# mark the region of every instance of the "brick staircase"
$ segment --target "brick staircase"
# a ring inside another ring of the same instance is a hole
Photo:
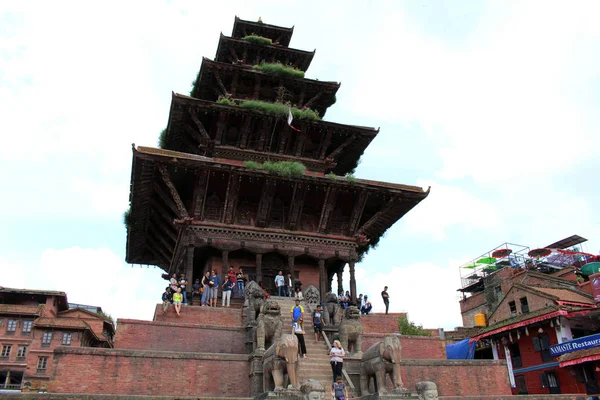
[[[329,349],[322,336],[319,338],[319,342],[315,343],[314,336],[314,331],[312,321],[312,311],[302,300],[301,304],[305,310],[304,321],[305,341],[307,352],[307,359],[299,359],[299,381],[302,382],[311,379],[320,381],[324,386],[326,393],[326,398],[330,398],[329,393],[333,379],[332,372],[330,364]],[[295,300],[291,298],[271,296],[270,300],[276,300],[280,305],[283,323],[283,333],[292,333],[292,319],[290,311],[295,304]]]

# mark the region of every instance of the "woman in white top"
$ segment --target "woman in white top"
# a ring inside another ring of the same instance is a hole
[[[295,290],[295,299],[301,300],[302,302],[303,298],[303,294],[300,288],[298,286]]]
[[[332,348],[330,352],[330,361],[332,369],[333,375],[333,382],[335,382],[338,376],[342,376],[343,360],[344,355],[345,357],[345,352],[341,345],[340,340],[335,340]]]

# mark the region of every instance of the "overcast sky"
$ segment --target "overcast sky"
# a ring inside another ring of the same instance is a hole
[[[2,185],[0,204],[0,286],[66,290],[70,302],[99,305],[116,317],[149,319],[165,285],[158,269],[127,265],[124,261],[125,233],[121,215],[128,206],[132,143],[155,147],[159,132],[166,126],[172,91],[187,94],[203,57],[214,58],[220,32],[230,36],[235,16],[282,26],[295,26],[291,47],[317,51],[306,77],[343,82],[334,107],[327,112],[326,120],[382,128],[366,152],[355,175],[362,178],[432,187],[430,196],[389,230],[376,249],[357,266],[358,290],[374,298],[376,310],[382,307],[379,292],[389,285],[392,311],[409,311],[410,319],[427,327],[453,328],[461,323],[458,301],[459,265],[507,241],[535,248],[577,233],[589,240],[584,250],[599,253],[600,189],[597,178],[600,165],[600,41],[600,2],[506,1],[343,1],[162,2],[0,1],[0,174]]]

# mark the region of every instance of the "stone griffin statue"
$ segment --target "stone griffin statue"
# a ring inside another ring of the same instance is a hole
[[[385,336],[383,341],[373,344],[364,354],[361,361],[361,375],[360,382],[362,395],[373,393],[383,394],[387,392],[385,380],[387,374],[390,376],[394,392],[401,392],[406,391],[403,385],[400,372],[401,349],[401,345],[397,336]],[[373,378],[375,390],[370,392],[370,383]]]
[[[282,323],[280,306],[277,302],[269,300],[264,302],[257,320],[256,337],[257,349],[264,351],[265,349],[265,345],[269,346],[281,337],[283,323]]]
[[[260,313],[262,305],[264,301],[264,291],[256,282],[252,281],[248,283],[245,289],[245,297],[244,306],[245,310],[246,324],[254,324],[256,320]]]
[[[358,308],[354,306],[350,306],[345,310],[343,319],[339,327],[339,338],[343,348],[348,355],[362,356],[362,337],[364,330],[360,318],[360,312]]]
[[[300,389],[304,396],[304,400],[324,400],[325,396],[325,389],[323,385],[320,381],[312,379],[307,379],[309,380],[303,382]]]
[[[316,305],[320,304],[320,293],[318,289],[313,285],[309,285],[304,294],[305,303],[313,310]]]
[[[325,295],[324,316],[324,322],[326,326],[332,325],[336,325],[339,320],[339,312],[340,308],[337,296],[333,292],[329,292]]]
[[[437,386],[434,382],[426,381],[416,383],[416,388],[419,400],[438,400],[438,395]]]
[[[283,334],[280,338],[273,343],[266,351],[263,358],[263,391],[280,391],[284,390],[285,374],[288,377],[290,386],[295,389],[299,389],[299,380],[297,368],[298,364],[298,340],[295,335],[289,334]]]

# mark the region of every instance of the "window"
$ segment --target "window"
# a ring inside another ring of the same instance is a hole
[[[516,305],[514,301],[512,301],[508,302],[508,303],[511,316],[516,316],[517,312]]]
[[[534,351],[540,352],[543,363],[544,362],[552,361],[553,359],[549,349],[550,347],[548,336],[549,335],[543,334],[533,338]]]
[[[52,332],[44,332],[42,338],[42,347],[49,347],[51,343],[52,339]]]
[[[521,309],[522,313],[527,313],[529,312],[529,308],[527,298],[525,297],[521,298],[520,299]]]
[[[540,374],[540,378],[542,383],[542,387],[549,389],[549,393],[554,394],[560,394],[560,388],[557,375],[555,371],[548,371]]]
[[[0,354],[0,357],[4,359],[8,359],[10,356],[12,345],[3,345],[2,348],[2,350]]]
[[[63,335],[62,344],[65,345],[69,345],[71,344],[72,334],[70,333],[64,333]]]
[[[19,345],[17,353],[17,361],[23,361],[25,358],[27,354],[27,346],[25,345]]]
[[[14,333],[16,330],[17,324],[17,320],[8,320],[6,330],[7,334],[14,334]]]
[[[495,286],[494,288],[494,292],[497,297],[503,296],[502,295],[502,290],[501,286]]]
[[[508,346],[513,367],[514,368],[518,368],[522,367],[522,360],[518,343],[513,343]]]
[[[515,376],[515,382],[518,394],[520,395],[523,394],[525,395],[529,393],[528,392],[526,381],[524,375],[519,375],[521,376]]]
[[[31,333],[33,321],[23,321],[22,332],[23,334],[27,335],[30,333]]]
[[[46,356],[40,356],[42,357],[38,357],[37,370],[38,374],[40,372],[45,372],[47,367],[48,357]]]

